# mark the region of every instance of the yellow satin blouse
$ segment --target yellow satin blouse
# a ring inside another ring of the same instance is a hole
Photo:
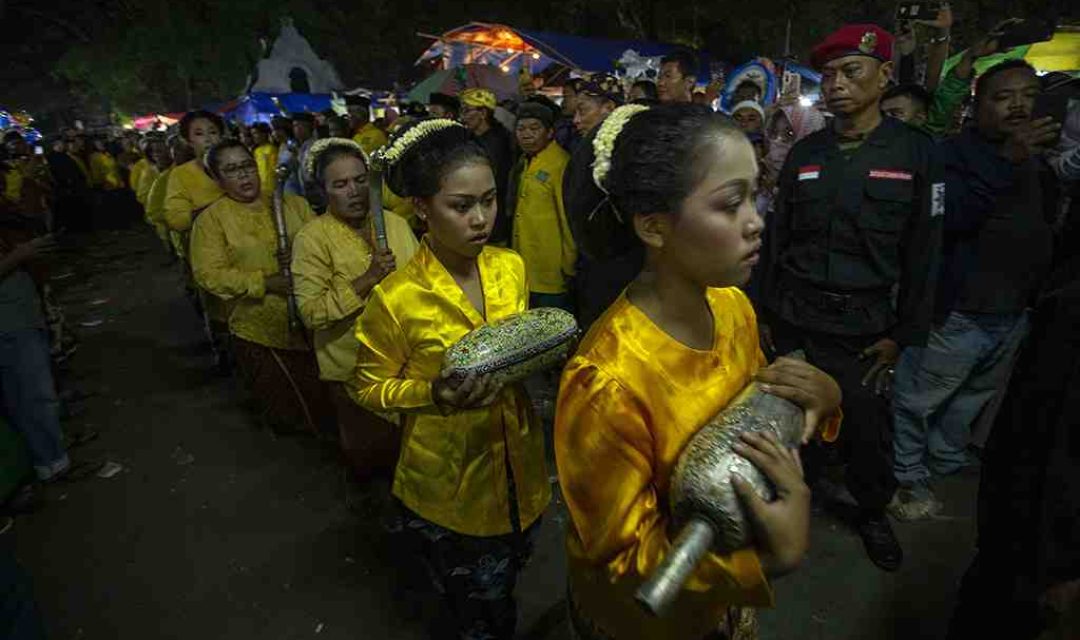
[[[254,148],[253,155],[257,165],[260,181],[262,193],[272,195],[276,187],[276,169],[278,164],[279,154],[279,149],[277,145],[269,142]]]
[[[122,189],[124,185],[116,159],[111,154],[104,152],[93,152],[90,157],[90,182],[92,187],[109,191]]]
[[[261,197],[252,203],[241,203],[226,197],[209,207],[194,222],[190,244],[192,269],[196,282],[206,291],[230,304],[228,322],[231,334],[267,347],[305,351],[308,347],[301,334],[289,331],[286,297],[267,293],[264,286],[264,276],[278,273],[276,232],[268,203]],[[305,199],[287,194],[284,203],[285,218],[290,241],[314,215]]]
[[[759,346],[755,314],[745,295],[736,288],[710,289],[707,296],[715,321],[715,344],[709,352],[691,349],[667,335],[622,294],[594,325],[567,366],[561,379],[555,422],[555,446],[560,483],[572,519],[567,538],[571,592],[584,617],[617,639],[697,639],[718,628],[729,606],[772,606],[773,596],[754,549],[744,549],[728,555],[710,554],[703,560],[670,612],[660,619],[646,615],[632,597],[638,586],[660,563],[670,549],[667,498],[671,473],[686,442],[742,389],[765,360]]]
[[[195,159],[174,168],[169,179],[165,199],[164,218],[167,225],[172,231],[183,232],[191,229],[195,217],[207,207],[225,195],[219,186],[204,170],[200,160]]]
[[[140,182],[143,174],[146,169],[153,165],[147,157],[142,157],[132,165],[129,171],[129,180],[128,185],[131,190],[137,194]]]
[[[351,381],[355,372],[358,345],[354,329],[356,319],[366,301],[356,296],[352,282],[365,273],[370,266],[372,250],[367,240],[357,231],[332,215],[328,213],[313,219],[296,235],[292,251],[292,269],[300,314],[306,326],[314,332],[314,344],[322,380],[341,382]],[[408,264],[417,250],[418,242],[405,220],[390,212],[384,212],[388,246],[394,254],[399,269]]]
[[[359,129],[352,139],[359,144],[366,154],[370,155],[383,146],[388,142],[388,136],[371,121]]]
[[[412,260],[375,287],[355,328],[360,345],[356,373],[356,400],[368,410],[404,412],[402,450],[395,472],[393,492],[407,507],[427,519],[461,534],[491,537],[512,532],[506,464],[509,460],[516,490],[521,527],[527,528],[542,514],[550,500],[542,428],[521,385],[508,386],[489,407],[443,415],[432,401],[432,381],[439,376],[445,351],[468,332],[484,324],[522,312],[527,309],[528,291],[522,258],[512,251],[487,246],[477,259],[484,293],[485,317],[479,314],[424,240]]]

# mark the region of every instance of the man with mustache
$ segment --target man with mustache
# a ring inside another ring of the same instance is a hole
[[[847,25],[826,38],[812,53],[812,64],[822,72],[822,91],[834,123],[795,144],[780,174],[776,211],[768,217],[760,275],[761,330],[766,349],[783,354],[802,348],[809,362],[833,376],[842,387],[844,420],[836,452],[847,465],[845,483],[859,505],[856,526],[871,561],[884,571],[898,570],[903,552],[886,517],[886,507],[895,490],[889,432],[891,417],[885,396],[902,346],[924,345],[930,328],[945,192],[942,171],[931,137],[896,120],[882,117],[879,104],[892,72],[893,36],[876,25]],[[824,445],[814,444],[803,450],[809,485],[824,463]]]
[[[893,515],[904,520],[930,519],[943,507],[930,488],[931,475],[950,475],[974,464],[965,451],[971,439],[971,424],[1003,385],[1029,327],[1026,312],[1048,272],[1051,260],[1056,199],[1044,191],[1042,153],[1057,141],[1061,126],[1050,117],[1033,120],[1033,108],[1041,87],[1033,67],[1021,60],[1012,60],[988,69],[977,81],[975,97],[975,126],[942,144],[946,171],[943,259],[935,311],[935,322],[927,347],[906,350],[897,368],[894,403],[895,419],[895,473],[901,486],[889,508]]]

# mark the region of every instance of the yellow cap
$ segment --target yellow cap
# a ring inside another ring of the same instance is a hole
[[[497,107],[497,102],[495,94],[489,90],[480,88],[470,88],[462,92],[460,97],[463,105],[474,107],[483,107],[493,110]]]

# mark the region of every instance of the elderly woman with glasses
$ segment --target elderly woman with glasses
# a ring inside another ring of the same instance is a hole
[[[190,242],[192,267],[198,286],[228,305],[228,324],[237,363],[266,423],[278,431],[289,431],[305,426],[313,430],[326,426],[322,420],[327,404],[322,394],[315,359],[304,331],[290,329],[287,302],[291,287],[283,272],[291,257],[288,251],[279,251],[274,219],[268,199],[262,197],[258,166],[251,151],[237,140],[227,140],[212,147],[207,154],[206,167],[224,193],[224,197],[208,207],[195,221]],[[300,228],[315,217],[306,201],[298,196],[284,195],[282,208],[290,245]]]

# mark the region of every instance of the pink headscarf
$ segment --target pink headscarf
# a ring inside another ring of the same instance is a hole
[[[782,106],[773,116],[772,121],[766,130],[769,134],[769,149],[766,162],[773,174],[778,175],[791,148],[798,141],[826,126],[826,117],[816,108],[794,104]],[[794,133],[792,137],[785,135],[786,127],[779,129],[784,123],[779,121],[782,115]],[[773,134],[779,130],[779,135]]]

